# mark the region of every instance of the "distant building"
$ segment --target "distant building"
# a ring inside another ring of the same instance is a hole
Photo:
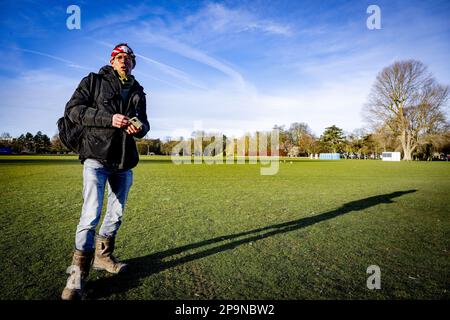
[[[382,160],[385,161],[400,161],[401,159],[401,153],[399,152],[383,152],[381,156]]]

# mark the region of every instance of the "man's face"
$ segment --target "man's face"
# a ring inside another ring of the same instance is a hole
[[[118,53],[111,62],[112,67],[118,72],[121,77],[123,77],[127,76],[131,74],[132,67],[133,65],[132,60],[127,53]]]

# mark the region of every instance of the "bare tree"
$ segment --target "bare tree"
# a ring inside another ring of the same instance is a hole
[[[415,60],[408,60],[395,63],[383,69],[378,75],[372,88],[366,108],[366,118],[376,128],[387,126],[400,143],[403,150],[403,160],[412,160],[412,154],[420,144],[421,140],[424,136],[440,130],[446,123],[444,110],[448,97],[449,87],[438,84],[429,72],[424,64]]]
[[[58,153],[67,153],[71,151],[65,147],[62,143],[59,137],[59,134],[55,134],[50,140],[52,151]]]
[[[311,154],[314,148],[315,140],[316,140],[312,131],[306,123],[302,122],[298,123],[299,122],[293,122],[290,126],[287,132],[289,140],[291,143],[290,150],[295,146],[299,154],[307,154],[307,155]]]
[[[382,126],[375,128],[374,129],[372,133],[372,138],[377,145],[379,146],[380,150],[379,149],[380,152],[391,151],[401,151],[401,148],[399,140],[395,137],[391,129],[384,124]]]
[[[450,128],[442,130],[444,131],[440,133],[433,133],[425,135],[419,148],[418,147],[418,151],[423,160],[433,160],[434,155],[446,152],[447,154],[450,146]]]

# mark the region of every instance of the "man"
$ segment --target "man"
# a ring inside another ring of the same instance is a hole
[[[103,66],[97,74],[92,73],[83,79],[67,104],[65,111],[70,120],[83,126],[83,134],[79,151],[79,157],[83,165],[83,195],[84,201],[75,239],[75,249],[72,260],[72,265],[68,268],[69,278],[62,294],[62,300],[81,299],[92,261],[94,268],[116,274],[125,270],[126,265],[118,261],[113,255],[116,234],[120,226],[127,196],[133,180],[132,168],[136,166],[139,160],[134,137],[142,139],[150,129],[146,113],[146,102],[144,90],[130,73],[136,64],[135,56],[131,48],[125,43],[121,43],[112,50],[110,61],[111,66]],[[106,184],[108,188],[107,207],[103,222],[97,235],[94,233],[101,216],[104,194]],[[135,116],[141,124],[130,121]]]

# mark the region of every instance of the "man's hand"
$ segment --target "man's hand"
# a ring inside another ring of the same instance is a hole
[[[114,114],[112,120],[112,126],[115,127],[120,128],[124,128],[128,126],[129,124],[129,119],[127,116],[120,114]]]
[[[127,134],[132,135],[139,132],[140,130],[141,132],[141,128],[137,129],[134,125],[130,123],[128,127],[126,129]]]

